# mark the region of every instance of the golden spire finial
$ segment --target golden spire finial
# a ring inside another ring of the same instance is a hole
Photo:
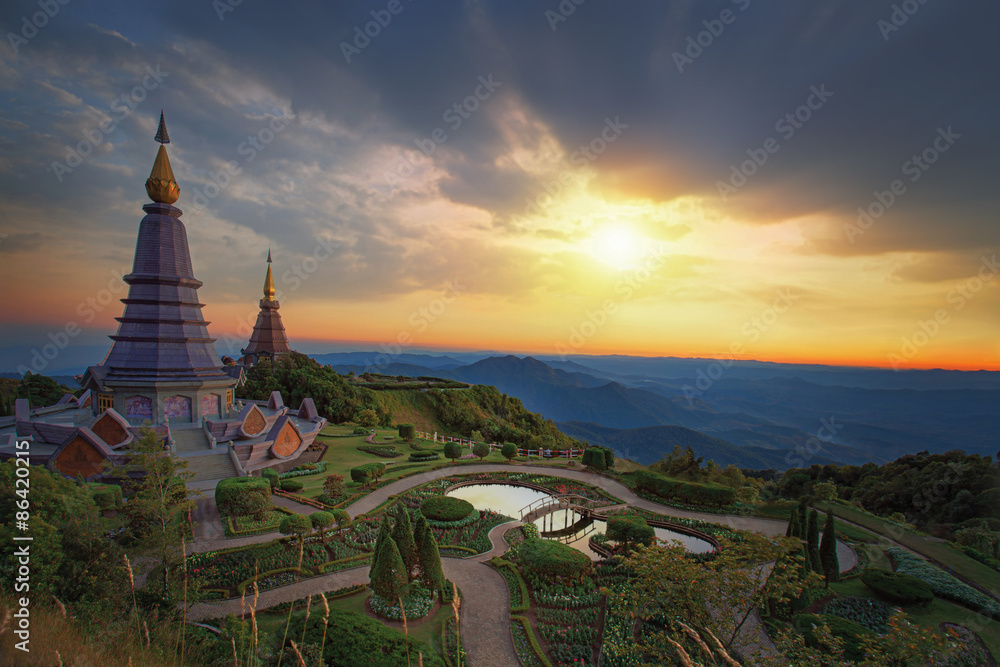
[[[175,179],[164,144],[170,141],[167,131],[162,110],[161,116],[155,140],[161,144],[155,159],[153,167],[145,185],[148,197],[154,202],[168,204],[174,204],[179,197],[180,188]]]
[[[271,301],[275,300],[275,290],[271,267],[271,254],[269,249],[267,261],[268,265],[263,291],[265,300]]]

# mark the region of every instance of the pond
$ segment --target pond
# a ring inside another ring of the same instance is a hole
[[[550,495],[530,488],[505,484],[478,484],[456,488],[447,494],[466,500],[479,510],[491,509],[514,518],[521,517],[521,510],[536,501]],[[597,534],[604,534],[607,522],[599,519],[585,525],[580,514],[570,510],[559,510],[534,521],[541,532],[564,532],[568,534],[549,538],[559,540],[597,560],[599,556],[589,548],[589,538]],[[707,553],[714,547],[705,540],[685,534],[654,526],[656,538],[667,541],[677,540],[691,553]],[[572,530],[572,526],[577,526],[577,530]]]

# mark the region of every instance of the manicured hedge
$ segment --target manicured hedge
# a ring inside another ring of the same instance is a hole
[[[362,614],[331,608],[326,632],[327,640],[323,655],[325,664],[338,665],[363,665],[373,667],[396,667],[407,664],[408,652],[412,664],[416,664],[415,656],[419,653],[423,656],[424,667],[444,667],[444,663],[431,646],[424,642],[411,637],[407,638],[402,632],[386,627],[381,623]],[[314,610],[306,624],[306,643],[322,644],[325,615]],[[291,621],[291,627],[303,628],[304,613],[297,613]]]
[[[511,616],[512,631],[514,639],[514,643],[519,655],[522,660],[526,658],[530,661],[530,656],[521,656],[523,647],[519,646],[519,635],[525,636],[537,662],[544,667],[552,667],[552,663],[548,659],[539,644],[528,619],[522,616]]]
[[[599,470],[613,469],[614,465],[614,456],[613,451],[607,448],[592,446],[583,451],[582,460],[583,465]]]
[[[611,516],[607,522],[607,537],[613,541],[647,545],[652,544],[655,537],[655,531],[643,517],[632,515]]]
[[[266,468],[261,472],[261,477],[268,480],[271,486],[272,490],[278,487],[279,481],[279,473],[272,468]]]
[[[446,496],[433,496],[421,502],[420,511],[426,518],[437,521],[450,522],[458,521],[468,516],[475,510],[472,504],[462,499]]]
[[[933,588],[928,584],[913,576],[876,568],[868,568],[861,574],[861,581],[880,598],[896,604],[925,606],[934,600]]]
[[[506,580],[508,585],[510,596],[510,611],[514,613],[527,612],[530,607],[530,600],[526,584],[514,564],[508,561],[498,558],[494,558],[490,564],[494,566]]]
[[[426,462],[440,459],[439,453],[429,452],[427,453],[414,453],[409,455],[409,462]]]
[[[215,489],[215,502],[221,514],[236,515],[242,514],[241,508],[247,499],[249,494],[259,494],[265,499],[269,499],[271,495],[271,485],[267,478],[260,477],[234,477],[220,480]]]
[[[695,505],[721,507],[733,504],[735,500],[735,489],[716,484],[705,484],[688,482],[667,477],[645,470],[640,470],[633,475],[638,488],[664,499]]]
[[[305,487],[303,483],[293,479],[289,479],[287,480],[281,480],[279,487],[282,491],[293,493],[300,491]]]
[[[518,558],[525,568],[532,572],[551,577],[556,576],[574,578],[579,578],[592,572],[593,564],[589,557],[574,548],[559,542],[535,538],[525,540],[518,549]]]

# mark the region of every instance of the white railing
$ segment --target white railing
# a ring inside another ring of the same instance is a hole
[[[518,448],[517,455],[522,456],[537,456],[545,458],[575,458],[582,455],[584,449],[574,449],[560,450],[548,448],[530,449]],[[458,438],[449,436],[439,436],[435,433],[416,431],[415,435],[422,438],[436,441],[447,442],[457,442],[461,445],[471,447],[478,443],[469,439]],[[503,445],[499,443],[489,443],[490,451],[499,451]]]

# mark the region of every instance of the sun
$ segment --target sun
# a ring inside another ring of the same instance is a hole
[[[590,253],[600,261],[619,270],[633,268],[641,257],[642,253],[642,248],[640,240],[632,230],[623,226],[609,226],[601,229],[593,236],[590,242]]]

